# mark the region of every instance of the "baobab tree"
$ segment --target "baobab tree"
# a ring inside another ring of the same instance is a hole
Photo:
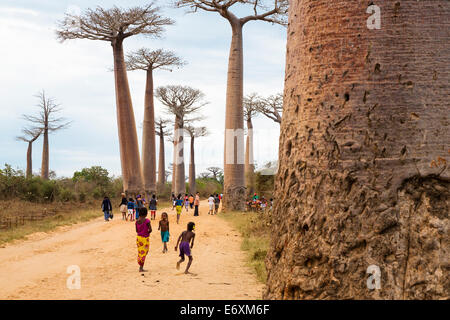
[[[165,137],[169,137],[171,136],[168,130],[166,130],[168,125],[171,121],[163,118],[159,118],[155,121],[156,131],[156,135],[159,136],[160,142],[159,156],[158,173],[158,185],[160,189],[166,183],[166,179],[165,160]]]
[[[42,132],[43,131],[39,128],[23,128],[22,131],[22,135],[15,138],[19,141],[23,141],[28,143],[27,154],[26,178],[28,179],[32,177],[32,144],[38,139]]]
[[[183,145],[184,147],[184,125],[200,119],[200,117],[190,117],[200,110],[201,108],[208,103],[204,101],[204,94],[199,90],[187,86],[173,85],[168,85],[170,86],[158,87],[156,91],[156,96],[165,107],[167,111],[171,113],[175,116],[174,125],[174,158],[175,178],[172,179],[175,184],[174,189],[175,193],[185,193],[185,177],[184,154]]]
[[[153,97],[154,88],[153,71],[158,69],[172,71],[171,67],[181,67],[185,63],[172,52],[159,49],[154,51],[144,48],[142,48],[127,55],[126,64],[129,71],[133,71],[138,70],[146,72],[146,85],[144,103],[144,114],[142,144],[142,169],[144,188],[148,198],[148,194],[154,194],[156,190],[156,148],[155,125],[154,102],[154,95]],[[161,174],[164,178],[164,169]]]
[[[194,195],[195,195],[196,191],[196,186],[195,159],[195,138],[203,137],[208,135],[208,131],[206,127],[200,127],[186,126],[185,130],[189,133],[190,137],[190,152],[189,175],[189,192]]]
[[[109,42],[113,48],[117,118],[123,182],[125,192],[136,193],[141,192],[143,188],[142,173],[135,120],[129,86],[123,46],[124,40],[130,37],[140,35],[158,37],[162,34],[164,27],[173,24],[173,20],[161,16],[159,8],[150,4],[145,6],[122,9],[115,6],[109,9],[98,7],[94,9],[87,9],[81,16],[75,16],[71,14],[66,14],[65,18],[60,22],[57,32],[58,39],[62,41],[76,39],[84,39]]]
[[[41,172],[41,178],[45,180],[49,180],[49,134],[60,130],[68,128],[71,122],[67,121],[61,117],[55,117],[56,114],[62,110],[60,104],[57,104],[54,98],[47,97],[44,90],[35,96],[39,99],[38,107],[39,109],[39,115],[35,116],[29,115],[23,115],[22,118],[31,123],[31,125],[28,130],[35,133],[40,132],[43,136],[43,146]]]
[[[253,141],[253,126],[252,119],[256,117],[258,113],[258,105],[261,104],[261,99],[256,93],[253,93],[243,98],[244,114],[244,118],[246,122],[247,126],[246,151],[245,149],[245,175],[247,192],[247,196],[254,193],[255,186],[255,179],[254,172],[255,168],[254,164]]]
[[[281,124],[283,107],[283,96],[281,93],[274,95],[272,95],[264,99],[261,99],[261,103],[258,103],[256,111],[264,115],[268,118],[274,121],[279,124]]]
[[[252,21],[264,21],[276,24],[286,25],[286,16],[288,8],[288,0],[179,0],[175,2],[177,7],[188,8],[192,13],[199,9],[219,14],[229,22],[232,30],[232,37],[229,57],[226,102],[224,158],[224,195],[223,210],[245,210],[245,181],[243,151],[239,148],[244,145],[243,127],[244,129],[243,111],[243,28],[246,23]],[[247,7],[253,13],[241,18],[237,17],[230,9],[236,5]],[[238,141],[235,147],[235,137]]]
[[[221,168],[217,167],[209,167],[208,166],[207,171],[209,171],[211,175],[212,174],[214,180],[218,181],[218,176],[224,171]]]
[[[274,237],[266,259],[268,272],[266,299],[448,299],[448,261],[449,243],[448,238],[450,186],[449,180],[450,144],[448,93],[450,78],[450,51],[448,47],[448,20],[450,9],[450,1],[374,1],[365,7],[361,1],[334,0],[331,8],[329,0],[291,1],[288,35],[283,118],[280,137],[279,170],[275,183],[275,200],[272,225]]]

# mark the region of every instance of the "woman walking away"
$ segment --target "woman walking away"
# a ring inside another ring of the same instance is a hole
[[[174,210],[176,206],[176,200],[177,200],[174,193],[172,193],[172,203],[173,205],[172,210]]]
[[[194,198],[192,194],[190,194],[189,199],[189,203],[190,209],[193,209],[194,207]]]
[[[127,207],[128,203],[127,199],[126,198],[125,193],[122,193],[122,197],[121,202],[119,206],[119,209],[122,214],[122,220],[126,220]]]
[[[175,203],[176,210],[177,214],[177,225],[179,222],[180,216],[182,211],[183,201],[181,198],[181,194],[179,194]]]
[[[170,235],[169,232],[169,225],[168,214],[165,212],[164,211],[161,215],[161,220],[159,221],[159,225],[158,230],[162,231],[161,232],[161,237],[164,247],[162,252],[165,253],[168,251],[167,247],[167,243],[169,240]]]
[[[137,236],[137,240],[136,240],[138,251],[138,256],[137,260],[139,265],[139,272],[147,272],[143,269],[146,257],[149,251],[149,237],[152,230],[151,224],[150,220],[146,218],[148,213],[147,209],[145,207],[139,209],[139,217],[135,223]]]
[[[208,201],[209,209],[208,214],[214,214],[214,207],[215,199],[213,195],[211,194],[209,198],[208,197]]]
[[[188,212],[189,203],[189,199],[188,194],[185,194],[184,201],[186,212]]]
[[[135,204],[133,199],[131,198],[130,197],[127,206],[127,211],[128,213],[126,219],[128,222],[128,217],[130,217],[130,221],[134,221],[135,209]]]
[[[199,192],[197,192],[195,197],[194,204],[195,208],[194,212],[194,216],[199,216],[199,212],[198,207],[199,209],[200,199]]]
[[[151,219],[154,220],[156,219],[156,217],[157,203],[156,196],[154,195],[152,195],[152,199],[150,200],[149,209],[151,213]]]
[[[218,194],[216,194],[214,198],[215,211],[214,212],[216,215],[218,212],[218,211],[220,204],[220,199]]]
[[[104,217],[105,221],[109,221],[110,215],[110,211],[112,215],[112,206],[110,201],[108,197],[106,195],[102,203],[102,210],[104,214]]]

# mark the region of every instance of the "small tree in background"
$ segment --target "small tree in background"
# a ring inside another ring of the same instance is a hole
[[[257,112],[262,113],[263,115],[279,124],[281,124],[283,108],[283,96],[280,92],[279,94],[269,96],[268,98],[262,99],[261,98],[260,103],[257,104]]]
[[[187,126],[186,129],[189,132],[191,140],[190,147],[190,152],[189,175],[189,192],[194,195],[196,192],[196,184],[195,163],[195,138],[203,137],[208,135],[208,131],[207,131],[206,127],[200,127],[196,128],[192,126]]]
[[[171,135],[167,128],[170,122],[172,121],[165,119],[160,118],[155,121],[156,130],[155,131],[157,136],[159,136],[160,142],[159,156],[158,173],[158,186],[161,187],[166,183],[167,179],[167,172],[165,169],[165,137],[170,137]]]
[[[66,121],[63,117],[55,117],[56,114],[62,110],[59,104],[56,103],[54,98],[50,98],[46,96],[45,91],[43,91],[36,96],[39,100],[39,104],[37,105],[40,111],[38,116],[25,115],[21,116],[32,124],[29,128],[30,132],[42,132],[44,140],[43,147],[41,173],[41,178],[45,180],[49,180],[49,134],[60,130],[68,128],[71,122]]]
[[[22,131],[23,135],[17,137],[16,139],[20,141],[23,141],[28,143],[27,154],[27,159],[26,178],[28,179],[32,177],[32,144],[38,139],[42,132],[42,130],[41,129],[31,128],[23,128]]]
[[[174,190],[176,194],[185,193],[185,177],[184,154],[183,147],[178,145],[184,143],[183,132],[185,123],[189,123],[202,118],[198,117],[194,118],[187,118],[199,111],[208,102],[204,102],[204,94],[199,90],[187,86],[172,85],[156,88],[156,96],[165,107],[167,111],[171,113],[175,116],[174,133],[174,156],[175,178],[171,179],[175,183]]]

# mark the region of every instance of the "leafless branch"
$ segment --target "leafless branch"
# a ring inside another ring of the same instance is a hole
[[[64,18],[58,22],[57,37],[60,41],[75,39],[83,39],[107,41],[112,43],[117,40],[121,41],[126,38],[135,35],[140,34],[157,37],[163,32],[165,26],[173,24],[173,20],[160,16],[160,7],[154,7],[153,2],[145,6],[139,6],[125,9],[115,6],[109,9],[105,9],[99,6],[94,9],[88,9],[81,15],[66,14]]]
[[[155,95],[166,108],[168,112],[174,114],[180,123],[181,127],[187,120],[191,122],[195,119],[186,119],[186,116],[197,113],[203,106],[209,103],[204,101],[204,94],[199,90],[187,86],[173,85],[169,85],[164,87],[158,87],[156,90]],[[201,119],[198,116],[195,120]]]
[[[173,52],[160,49],[153,51],[146,48],[142,48],[127,55],[127,69],[131,71],[138,70],[154,70],[159,68],[165,70],[172,71],[171,67],[175,67],[179,68],[185,65],[187,63],[173,53]]]
[[[263,103],[258,104],[258,106],[257,111],[263,114],[267,117],[278,123],[281,123],[282,118],[283,104],[283,96],[280,92],[279,94],[269,96],[269,97],[260,101]]]

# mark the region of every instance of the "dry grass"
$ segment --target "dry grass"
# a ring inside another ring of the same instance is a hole
[[[84,209],[85,210],[80,210],[63,213],[57,213],[56,215],[47,217],[41,220],[27,222],[23,225],[9,229],[0,231],[0,245],[15,240],[23,239],[30,234],[38,232],[48,232],[53,230],[58,227],[62,226],[71,225],[76,223],[88,221],[100,217],[104,214],[98,209],[94,210],[92,209],[88,210]]]
[[[265,260],[270,241],[270,233],[268,225],[262,214],[253,212],[232,212],[218,215],[232,224],[243,236],[243,241],[240,248],[247,253],[247,264],[254,270],[259,281],[266,284],[267,276]]]

